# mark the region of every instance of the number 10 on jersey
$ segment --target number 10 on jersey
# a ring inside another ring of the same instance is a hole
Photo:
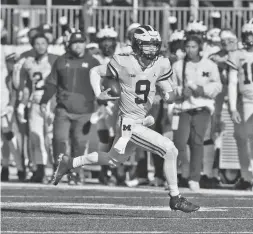
[[[253,82],[253,63],[249,64],[250,63],[244,63],[242,67],[244,72],[244,76],[245,80],[244,79],[244,84],[251,84],[249,83]],[[251,76],[252,82],[249,78],[249,75],[251,72]]]

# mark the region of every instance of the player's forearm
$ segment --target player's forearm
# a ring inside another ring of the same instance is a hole
[[[101,84],[101,75],[99,74],[98,67],[95,67],[90,70],[90,82],[95,95],[97,98],[100,95],[101,91],[100,82]]]
[[[97,98],[100,95],[101,91],[101,79],[103,79],[103,77],[112,76],[111,72],[110,71],[107,67],[107,65],[100,65],[95,67],[90,70],[90,82],[95,95]]]
[[[230,111],[236,111],[237,107],[236,109],[237,104],[236,106],[237,102],[237,85],[236,85],[232,83],[230,85],[229,83],[228,90],[228,97],[229,101]]]
[[[22,92],[22,97],[20,101],[20,104],[21,102],[24,106],[28,106],[26,105],[28,104],[31,92],[30,91],[27,87],[25,87]]]
[[[237,107],[236,109],[237,103],[237,71],[232,69],[230,69],[229,76],[228,94],[229,103],[230,107],[230,111],[236,111]]]
[[[16,90],[18,90],[20,85],[23,85],[19,83],[22,82],[21,71],[23,65],[25,61],[25,58],[24,58],[20,60],[14,65],[13,71],[12,78],[13,85]]]

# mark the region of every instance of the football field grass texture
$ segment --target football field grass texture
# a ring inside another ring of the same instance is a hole
[[[48,185],[17,183],[1,183],[1,233],[29,233],[34,234],[38,233],[67,234],[92,233],[96,234],[103,233],[141,233],[145,234],[154,233],[253,233],[253,192],[225,190],[203,190],[199,193],[194,193],[187,189],[182,189],[181,193],[193,202],[199,204],[201,207],[199,211],[194,213],[188,214],[180,212],[171,211],[169,207],[169,199],[166,191],[162,188],[144,187],[138,188],[116,187],[111,187],[94,184],[88,184],[81,186],[70,186],[63,182],[57,186]]]

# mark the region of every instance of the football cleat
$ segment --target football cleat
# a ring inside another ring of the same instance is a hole
[[[184,212],[187,213],[195,212],[195,211],[199,210],[200,206],[196,205],[195,205],[187,200],[187,199],[183,197],[179,194],[178,196],[169,196],[171,197],[170,202],[170,206],[171,210],[175,210],[173,211],[179,210]]]
[[[60,154],[58,158],[58,165],[56,170],[54,174],[53,183],[53,185],[57,185],[64,175],[69,173],[72,168],[72,160],[67,156],[63,154]]]
[[[242,40],[243,44],[247,47],[252,47],[253,45],[253,36],[252,38],[253,32],[253,18],[251,19],[247,23],[243,25],[242,30]]]
[[[251,191],[253,187],[253,184],[250,182],[243,179],[245,178],[240,178],[235,184],[233,187],[233,189],[238,190],[247,190]]]
[[[8,167],[2,167],[1,176],[1,180],[2,182],[6,182],[9,181],[9,171]]]

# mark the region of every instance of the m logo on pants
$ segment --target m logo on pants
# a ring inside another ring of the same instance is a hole
[[[131,125],[123,125],[123,131],[131,131]]]

